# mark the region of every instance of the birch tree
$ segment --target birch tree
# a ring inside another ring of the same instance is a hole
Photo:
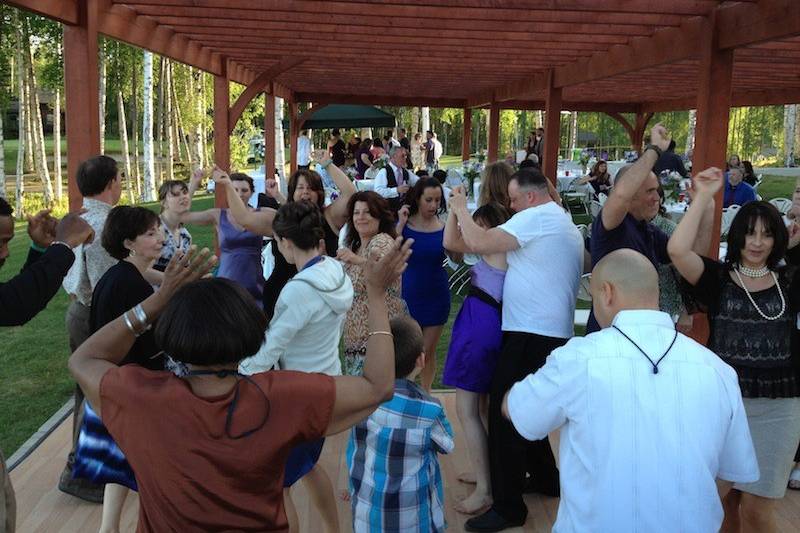
[[[122,149],[126,173],[126,190],[128,197],[129,203],[135,203],[134,196],[133,177],[131,169],[131,161],[129,147],[123,92],[119,87],[117,94],[118,119],[119,125],[119,134],[122,145]]]
[[[53,134],[54,140],[53,144],[54,158],[55,197],[57,202],[60,202],[63,196],[62,166],[61,157],[61,93],[60,88],[56,88],[54,99],[54,115]]]
[[[275,112],[275,164],[281,179],[279,185],[283,193],[287,183],[285,177],[285,146],[283,125],[284,111],[284,100],[277,96],[274,98]],[[265,176],[271,176],[271,170],[265,168]]]
[[[35,171],[43,183],[45,205],[50,206],[53,200],[54,194],[48,166],[47,165],[40,103],[37,90],[36,78],[30,44],[30,25],[26,16],[24,21],[23,38],[23,43],[28,45],[23,48],[23,58],[27,75],[26,83],[29,88],[29,99],[28,103],[32,130],[31,134]]]
[[[796,129],[797,115],[797,104],[789,104],[784,107],[784,166],[789,167],[794,166],[794,162],[795,154],[794,145]]]
[[[410,137],[413,138],[414,134],[419,133],[420,112],[420,108],[415,106],[416,107],[412,107],[411,114],[411,122],[410,129],[411,127]]]
[[[688,117],[688,127],[686,143],[685,149],[685,153],[691,153],[693,150],[695,141],[696,119],[696,109],[690,109]]]
[[[174,125],[172,109],[172,62],[166,58],[166,66],[164,72],[165,76],[164,81],[164,125],[166,138],[167,152],[166,156],[167,174],[167,180],[175,180],[174,169]]]
[[[17,79],[19,110],[17,119],[18,127],[18,142],[17,159],[15,173],[15,194],[16,214],[18,219],[24,219],[24,169],[26,153],[27,129],[28,124],[27,115],[27,102],[25,86],[25,72],[22,49],[23,45],[19,12],[15,12],[15,35],[16,39],[15,62],[17,70]]]
[[[163,158],[164,122],[164,86],[165,78],[166,58],[159,57],[159,73],[157,103],[157,109],[155,117],[156,121],[155,125],[157,153],[155,165],[156,171],[156,189],[163,178]]]
[[[421,107],[421,131],[423,134],[423,140],[424,138],[424,133],[431,129],[430,118],[430,107]]]
[[[577,146],[578,117],[577,112],[573,111],[570,117],[570,136],[569,153],[569,157],[572,157],[572,155]]]
[[[145,201],[154,201],[156,195],[153,135],[153,55],[150,51],[144,51],[143,78],[143,126],[142,130],[144,174],[143,187],[143,194],[142,199]]]
[[[98,62],[99,78],[99,92],[98,96],[99,106],[99,129],[100,153],[105,155],[106,108],[107,80],[107,68],[105,40],[101,36],[99,44]]]
[[[134,64],[132,79],[132,111],[131,115],[132,123],[133,145],[133,169],[136,188],[136,193],[137,199],[141,200],[143,196],[142,184],[140,171],[139,156],[139,128],[138,97],[139,90],[137,73],[138,71],[137,65]]]

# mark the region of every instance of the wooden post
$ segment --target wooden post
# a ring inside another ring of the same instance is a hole
[[[706,21],[707,31],[702,32],[703,40],[700,44],[699,83],[697,105],[696,137],[692,168],[694,174],[712,166],[724,168],[726,157],[729,118],[732,94],[733,49],[719,50],[716,45],[720,33],[716,25],[716,12],[712,12],[712,16]],[[709,257],[717,258],[718,254],[724,189],[721,189],[715,198],[716,210],[712,232],[712,242],[708,251]]]
[[[274,174],[276,159],[275,147],[276,147],[275,99],[272,86],[270,82],[264,94],[264,141],[265,145],[264,150],[264,158],[265,178],[271,178]]]
[[[78,167],[83,161],[100,154],[99,129],[99,86],[98,63],[98,0],[89,0],[85,2],[78,2],[78,25],[64,25],[63,45],[64,49],[65,94],[66,102],[65,109],[66,121],[69,206],[71,212],[82,208],[83,199],[78,188],[76,179]]]
[[[464,108],[462,141],[462,161],[468,161],[470,158],[472,115],[471,108]]]
[[[544,161],[540,161],[543,174],[555,184],[557,178],[558,156],[560,141],[560,115],[562,104],[562,89],[554,87],[553,79],[554,75],[551,69],[548,74],[548,88],[545,103],[545,111],[546,115],[545,122],[544,145],[543,157]]]
[[[294,173],[298,169],[297,152],[299,128],[298,119],[298,103],[291,101],[289,104],[290,142],[290,173]]]
[[[499,139],[499,130],[500,108],[498,103],[491,103],[490,109],[488,139],[487,162],[490,163],[498,161]]]
[[[653,113],[647,113],[637,112],[634,127],[629,133],[631,140],[631,145],[632,149],[637,151],[637,153],[641,154],[642,146],[642,142],[649,122],[653,116]]]
[[[218,167],[226,171],[230,171],[230,153],[229,120],[229,108],[230,104],[229,89],[229,82],[227,76],[227,68],[223,68],[223,75],[214,75],[214,138],[215,162]],[[226,198],[220,189],[216,189],[215,194],[215,207],[226,207],[227,203]],[[223,66],[226,62],[223,57]]]

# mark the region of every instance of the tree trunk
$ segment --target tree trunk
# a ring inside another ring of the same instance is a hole
[[[4,153],[5,145],[4,147],[3,122],[3,118],[5,114],[5,105],[0,108],[0,197],[5,198],[7,197]]]
[[[409,133],[409,137],[413,138],[414,134],[419,133],[420,111],[419,107],[414,106],[411,110],[411,123],[410,127],[411,131]]]
[[[696,110],[692,108],[689,112],[688,121],[688,128],[686,145],[685,149],[685,153],[689,154],[689,153],[693,152],[695,140],[696,120]]]
[[[136,189],[136,197],[140,202],[142,198],[142,189],[141,176],[139,166],[139,132],[138,127],[139,122],[138,113],[138,81],[137,70],[134,66],[133,70],[132,91],[132,123],[133,145],[133,167]]]
[[[27,70],[25,66],[25,55],[29,45],[25,44],[23,49],[22,64],[22,76],[19,80],[25,93],[24,104],[26,108],[25,119],[25,126],[24,130],[26,147],[25,151],[24,168],[27,172],[35,172],[33,148],[33,123],[30,111],[31,89],[27,79]]]
[[[174,169],[174,146],[173,142],[174,134],[174,125],[172,109],[171,87],[172,83],[172,62],[167,58],[166,63],[164,85],[164,121],[167,149],[166,159],[167,171],[167,180],[175,180]]]
[[[60,103],[61,95],[60,87],[56,87],[55,96],[54,123],[53,127],[54,147],[54,169],[55,191],[55,197],[57,202],[61,201],[63,194],[63,189],[61,161],[61,101]]]
[[[196,106],[196,111],[197,121],[194,128],[193,141],[197,163],[200,167],[204,167],[204,117],[205,113],[204,92],[204,81],[201,69],[192,69],[192,77],[194,81],[194,99]]]
[[[422,133],[424,138],[426,132],[431,130],[430,117],[430,107],[421,107],[421,127]]]
[[[289,194],[285,192],[287,182],[285,178],[285,146],[283,125],[284,111],[283,113],[284,101],[281,97],[274,97],[275,109],[275,163],[282,181],[278,184],[284,194]],[[272,172],[265,168],[265,176],[270,176]]]
[[[790,104],[784,106],[784,166],[789,167],[794,166],[794,158],[795,154],[794,147],[797,117],[797,104]]]
[[[143,72],[143,129],[142,136],[144,149],[143,154],[144,169],[143,198],[144,201],[155,201],[156,194],[153,135],[153,54],[148,51],[144,51]]]
[[[24,219],[24,205],[23,201],[24,193],[24,168],[26,156],[26,148],[28,136],[27,104],[25,87],[24,64],[22,57],[23,42],[22,41],[22,33],[20,25],[21,18],[18,12],[15,15],[15,32],[17,44],[15,54],[15,60],[17,69],[17,79],[19,108],[18,117],[18,148],[17,152],[15,193],[16,215],[18,219]]]
[[[543,127],[544,121],[544,114],[542,110],[537,110],[536,119],[536,127],[539,128]]]
[[[129,151],[129,147],[123,95],[121,88],[117,92],[119,132],[122,145],[122,150],[126,172],[126,187],[129,203],[135,203],[134,196],[134,189],[132,181],[134,180],[131,170],[131,160]]]
[[[577,119],[578,117],[577,112],[572,111],[571,115],[570,136],[570,148],[569,157],[571,158],[574,151],[577,146],[577,131],[578,123]]]
[[[187,168],[194,168],[193,157],[189,146],[187,137],[188,137],[186,128],[182,118],[180,107],[177,99],[175,86],[173,85],[172,89],[176,104],[175,106],[176,122],[177,129],[181,144],[183,144],[187,157]],[[200,167],[203,165],[197,165]]]
[[[30,98],[28,103],[30,116],[33,127],[31,134],[33,142],[34,162],[35,170],[43,184],[44,202],[46,206],[50,207],[53,201],[54,193],[46,158],[42,118],[30,45],[24,51],[24,60],[27,72],[27,83],[29,87]],[[26,17],[24,28],[24,42],[29,42],[30,26]]]
[[[159,75],[157,97],[157,107],[155,128],[156,136],[156,153],[157,155],[155,163],[156,176],[155,183],[156,188],[158,188],[163,177],[163,157],[164,121],[164,90],[165,72],[167,59],[159,56]]]
[[[100,153],[105,155],[106,109],[107,77],[107,70],[105,48],[105,39],[101,37],[99,44],[98,62],[99,80],[99,119]]]

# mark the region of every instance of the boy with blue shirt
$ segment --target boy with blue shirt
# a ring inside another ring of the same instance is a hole
[[[350,491],[354,532],[429,531],[445,531],[443,483],[438,462],[437,453],[449,453],[454,449],[453,433],[442,404],[413,381],[425,365],[422,330],[411,317],[403,316],[390,321],[395,349],[395,393],[391,400],[382,404],[373,414],[356,425],[352,430],[347,452],[347,459],[350,476]]]

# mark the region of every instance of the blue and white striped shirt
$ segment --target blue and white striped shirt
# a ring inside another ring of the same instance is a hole
[[[450,453],[454,447],[453,432],[440,402],[424,392],[422,388],[407,379],[398,379],[395,383],[395,393],[391,400],[382,404],[374,413],[353,427],[347,453],[354,532],[358,533],[404,531],[435,532],[444,531],[445,527],[443,484],[439,467],[437,453]]]

